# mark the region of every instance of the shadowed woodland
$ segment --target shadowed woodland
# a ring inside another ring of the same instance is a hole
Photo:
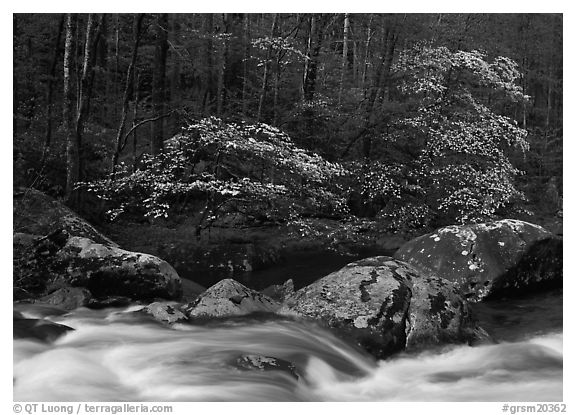
[[[226,210],[242,204],[241,198],[258,198],[258,192],[295,191],[287,182],[295,181],[312,206],[280,209],[275,219],[287,220],[296,215],[357,216],[385,220],[391,228],[415,228],[501,214],[504,209],[558,210],[558,194],[552,207],[544,190],[561,194],[562,102],[562,19],[561,15],[363,14],[160,14],[18,15],[14,15],[14,149],[15,185],[36,187],[55,196],[63,196],[80,210],[93,209],[82,195],[90,185],[76,191],[78,182],[97,183],[114,171],[113,183],[92,185],[99,194],[121,193],[127,201],[111,200],[93,215],[109,211],[129,213],[130,204],[152,198],[142,215],[164,214],[161,204],[169,204],[168,210],[182,210],[182,199],[223,199],[210,202],[206,217],[233,192],[239,191],[238,201],[227,202]],[[199,185],[162,190],[147,188],[141,200],[124,188],[127,177],[139,181],[133,172],[146,172],[182,185],[199,180]],[[180,167],[194,170],[192,174],[167,171],[157,155],[169,153],[183,134],[192,141],[181,145],[196,146]],[[268,148],[250,148],[250,135],[265,134]],[[314,165],[325,177],[307,177],[306,162]],[[259,123],[265,123],[271,130],[256,133]],[[310,161],[304,153],[320,157]],[[193,211],[202,210],[192,202]]]
[[[228,249],[257,239],[274,246],[279,235],[290,235],[289,240],[320,240],[320,245],[348,253],[360,241],[367,250],[380,235],[419,235],[443,225],[509,218],[528,220],[561,234],[562,192],[562,15],[547,14],[18,14],[14,14],[14,186],[19,189],[32,187],[61,199],[125,246],[173,259],[207,244],[224,242]],[[180,253],[174,245],[188,244]]]

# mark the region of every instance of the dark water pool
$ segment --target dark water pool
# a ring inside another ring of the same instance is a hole
[[[561,332],[563,325],[563,289],[556,289],[551,291],[524,296],[520,298],[512,298],[495,300],[481,303],[475,303],[471,305],[474,312],[484,329],[488,331],[496,340],[505,341],[512,341],[521,340],[530,336],[551,332]]]

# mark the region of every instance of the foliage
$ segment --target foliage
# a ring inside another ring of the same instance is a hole
[[[516,82],[519,75],[515,62],[499,56],[489,63],[485,55],[477,51],[468,52],[460,51],[453,52],[444,47],[434,47],[422,44],[403,53],[394,69],[401,79],[398,88],[406,101],[411,103],[411,109],[394,122],[396,127],[417,149],[413,160],[409,163],[373,162],[361,176],[362,193],[367,200],[384,209],[379,216],[390,221],[390,227],[397,229],[422,227],[428,224],[461,223],[485,220],[523,196],[515,187],[514,178],[521,172],[510,163],[508,152],[514,147],[527,152],[526,131],[518,127],[516,122],[507,117],[497,114],[482,99],[486,90],[512,101],[526,99]],[[395,140],[391,134],[388,140]]]
[[[285,64],[293,63],[291,61],[302,61],[306,58],[304,54],[287,39],[282,37],[273,37],[268,36],[252,40],[251,44],[252,46],[261,50],[273,50]],[[265,59],[259,59],[258,61],[260,66],[265,63]]]
[[[109,212],[112,219],[125,212],[131,212],[154,218],[167,217],[186,208],[190,201],[201,201],[205,203],[202,215],[203,226],[209,226],[220,215],[233,212],[240,212],[255,219],[279,221],[306,215],[339,215],[345,212],[345,203],[334,180],[346,172],[339,164],[327,162],[319,156],[305,151],[295,146],[290,138],[279,130],[266,124],[228,123],[213,117],[191,124],[167,143],[166,151],[158,156],[145,156],[137,170],[131,173],[124,164],[113,178],[82,184],[89,191],[94,192],[111,206]]]

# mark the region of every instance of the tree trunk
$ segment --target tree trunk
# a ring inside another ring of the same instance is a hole
[[[119,67],[119,46],[120,18],[120,14],[116,15],[115,40],[115,76],[114,78],[116,82],[114,84],[114,114],[118,114],[119,110],[118,106],[120,93],[120,87],[121,79]]]
[[[348,63],[348,38],[350,26],[350,20],[349,15],[347,12],[344,17],[343,40],[343,44],[341,66],[341,72],[340,85],[338,97],[338,104],[340,107],[343,92],[346,74]]]
[[[366,83],[368,67],[369,63],[369,51],[370,45],[372,38],[372,29],[373,15],[370,15],[369,23],[368,23],[366,40],[365,45],[365,50],[363,66],[362,71],[362,76],[361,81],[363,89]]]
[[[77,14],[73,41],[74,39],[74,59],[73,59],[76,88],[76,96],[75,94],[76,104],[75,111],[77,112],[80,105],[81,76],[80,76],[82,68],[80,67],[81,58],[83,51],[81,48],[82,39],[81,41],[80,23],[79,25],[80,20]]]
[[[316,90],[316,83],[319,57],[325,29],[327,16],[323,15],[316,16],[312,15],[310,18],[310,26],[306,59],[302,91],[302,96],[304,101],[309,102],[313,101]],[[305,131],[311,137],[314,133],[314,116],[312,108],[306,108],[303,113],[304,119]]]
[[[96,42],[98,37],[98,31],[100,27],[102,16],[100,16],[99,20],[95,20],[94,14],[89,14],[86,28],[86,32],[82,72],[80,83],[79,98],[79,105],[76,120],[76,136],[80,151],[82,144],[82,137],[84,129],[84,124],[87,118],[89,111],[92,92],[94,63]],[[80,158],[80,168],[82,164],[82,160]]]
[[[59,53],[60,51],[60,45],[64,24],[64,14],[60,18],[54,45],[54,52],[51,64],[49,78],[47,85],[47,119],[45,141],[45,147],[49,147],[51,145],[52,133],[52,123],[53,101],[53,97],[54,83],[56,79],[56,71]]]
[[[76,205],[76,193],[73,189],[75,184],[79,179],[79,166],[80,160],[79,151],[79,147],[74,130],[73,112],[75,107],[74,102],[74,97],[72,91],[72,81],[71,77],[74,35],[75,27],[77,23],[77,15],[73,14],[67,14],[66,18],[65,45],[64,50],[63,73],[63,124],[67,142],[66,163],[67,176],[66,185],[66,199],[69,204]]]
[[[303,95],[303,99],[306,101],[312,101],[314,93],[317,69],[317,60],[320,48],[320,43],[318,37],[318,26],[319,24],[315,15],[310,16],[309,31],[308,44],[304,70],[303,85],[302,89]]]
[[[549,130],[550,124],[550,116],[552,108],[552,96],[553,84],[553,80],[552,76],[553,76],[551,63],[549,66],[548,72],[547,93],[547,105],[546,109],[545,130],[545,135],[547,136]]]
[[[357,87],[359,86],[360,63],[359,56],[359,49],[358,42],[354,33],[350,28],[350,35],[352,43],[353,66],[353,71],[352,69],[353,77],[353,81],[352,79],[353,84]]]
[[[205,15],[206,17],[204,24],[204,32],[207,33],[205,54],[206,58],[206,72],[205,79],[206,85],[202,100],[202,105],[203,115],[207,116],[211,115],[212,104],[214,99],[216,96],[216,91],[214,79],[214,61],[213,56],[214,52],[213,37],[213,15],[209,13]]]
[[[113,82],[110,78],[110,64],[111,60],[109,59],[110,47],[109,37],[111,28],[109,19],[111,18],[109,14],[103,14],[101,22],[96,61],[102,72],[102,75],[99,79],[99,89],[104,90],[104,97],[110,97],[110,87]],[[108,119],[109,109],[105,102],[98,106],[98,118],[103,127],[110,127],[111,125]]]
[[[281,75],[282,68],[281,65],[281,57],[279,53],[276,60],[276,67],[274,87],[273,104],[273,125],[279,125],[279,120],[280,116],[278,106]]]
[[[522,83],[522,91],[523,95],[526,95],[527,91],[527,69],[526,67],[527,63],[527,59],[524,57],[522,61],[523,66]],[[527,104],[526,100],[522,100],[522,128],[525,129],[527,128]]]
[[[139,94],[139,75],[136,68],[134,68],[134,84],[133,88],[134,100],[133,116],[132,127],[136,125],[138,121],[138,116]],[[132,140],[132,172],[136,172],[137,156],[137,132],[138,131],[134,130]]]
[[[395,48],[398,37],[388,27],[384,33],[384,53],[377,68],[373,79],[372,86],[368,95],[367,106],[365,110],[365,125],[367,129],[372,125],[375,106],[383,86],[386,87],[389,82],[390,72],[393,60]],[[372,139],[372,134],[368,133],[363,136],[363,156],[366,163],[368,163],[371,155]]]
[[[180,52],[176,51],[175,57],[170,77],[170,89],[169,100],[171,107],[176,108],[181,107],[181,86],[180,82],[181,72],[181,57]],[[172,39],[174,39],[174,44],[180,44],[180,15],[176,14],[173,14],[171,23],[172,29]],[[168,123],[169,137],[175,134],[178,126],[176,117],[174,121]]]
[[[82,137],[84,129],[84,125],[88,115],[92,90],[94,59],[94,55],[96,43],[94,40],[98,40],[98,31],[100,28],[102,16],[96,21],[93,14],[89,14],[87,22],[82,70],[80,81],[80,87],[78,91],[78,106],[75,121],[75,125],[68,124],[66,129],[68,133],[67,182],[67,201],[72,206],[77,206],[79,202],[78,193],[74,188],[75,184],[82,179]],[[68,14],[67,23],[65,54],[64,62],[65,60],[64,78],[69,80],[70,53],[66,53],[70,49],[72,38],[71,34],[72,18]],[[65,81],[65,96],[70,97],[69,85],[69,81]],[[69,123],[71,116],[71,110],[69,114],[65,114],[65,123]],[[65,105],[69,102],[69,98],[66,98]]]
[[[262,83],[260,92],[258,109],[257,116],[257,122],[261,121],[262,110],[265,100],[269,74],[270,70],[270,62],[272,54],[273,49],[271,45],[267,49],[264,65]],[[271,32],[271,39],[277,36],[276,29],[278,21],[278,14],[274,14],[273,17]]]
[[[13,74],[13,139],[17,138],[18,118],[18,108],[19,104],[18,93],[18,82],[16,74],[16,44],[17,46],[16,38],[18,35],[18,14],[14,13],[13,16]]]
[[[310,64],[308,68],[308,72],[304,89],[304,96],[307,101],[312,101],[316,92],[318,72],[318,68],[320,53],[325,37],[326,32],[329,24],[330,15],[326,14],[320,14],[319,19],[315,19],[313,31],[313,45],[310,52]]]
[[[129,102],[131,90],[133,84],[136,62],[138,53],[138,49],[141,37],[141,27],[144,14],[138,14],[134,16],[133,31],[133,36],[134,42],[131,59],[127,74],[123,97],[121,119],[116,136],[116,148],[112,160],[111,170],[113,175],[115,172],[121,150],[123,136],[127,117],[129,109]]]
[[[152,94],[152,104],[155,116],[159,116],[165,112],[165,104],[166,94],[165,87],[166,65],[168,46],[167,28],[168,28],[168,14],[161,14],[156,25],[156,40],[154,60]],[[152,123],[151,151],[154,156],[161,153],[163,149],[163,129],[164,119],[162,118]]]
[[[246,13],[244,15],[244,43],[245,47],[244,51],[243,68],[242,98],[242,114],[245,119],[247,117],[248,99],[248,82],[249,76],[248,63],[250,56],[251,41],[250,32],[250,14]]]
[[[529,73],[528,64],[528,44],[527,33],[529,33],[530,25],[530,19],[529,15],[522,15],[520,20],[519,33],[521,40],[521,70],[522,76],[521,81],[522,93],[527,96],[528,82],[528,71]],[[526,100],[522,100],[521,115],[522,119],[521,121],[523,130],[527,128],[527,104]]]
[[[220,42],[219,48],[220,50],[220,63],[218,71],[216,98],[216,113],[219,118],[224,114],[224,105],[226,98],[226,78],[229,50],[229,41],[226,35]],[[228,14],[221,14],[221,20],[223,28],[223,34],[228,35],[230,23]]]

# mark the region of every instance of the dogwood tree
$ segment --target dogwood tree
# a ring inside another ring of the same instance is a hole
[[[519,127],[515,121],[498,113],[497,108],[527,100],[517,82],[520,75],[516,63],[505,57],[490,59],[480,51],[452,51],[444,47],[435,47],[428,44],[420,44],[413,48],[403,51],[393,69],[395,78],[399,80],[396,90],[407,109],[402,116],[394,121],[395,133],[387,135],[386,140],[408,140],[415,158],[408,163],[400,165],[390,161],[374,165],[364,181],[371,199],[383,197],[396,208],[380,213],[393,221],[405,220],[416,221],[415,226],[421,226],[431,221],[459,222],[478,221],[490,217],[522,195],[514,185],[514,177],[520,173],[509,160],[510,150],[526,151],[528,147],[526,139],[527,132]]]
[[[249,217],[265,220],[290,220],[305,215],[325,215],[342,214],[347,209],[344,195],[335,180],[346,172],[338,163],[331,163],[316,154],[305,151],[294,144],[291,138],[276,128],[263,124],[227,123],[212,116],[191,124],[179,134],[166,142],[164,152],[156,156],[145,155],[138,169],[132,172],[122,164],[115,175],[106,179],[84,184],[86,188],[108,203],[110,218],[129,212],[153,218],[168,217],[176,212],[184,212],[191,202],[203,202],[197,231],[208,227],[220,216],[233,212],[239,212]]]

